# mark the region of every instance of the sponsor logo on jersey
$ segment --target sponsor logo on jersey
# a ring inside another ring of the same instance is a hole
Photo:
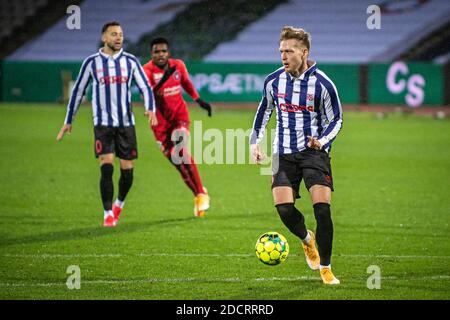
[[[177,85],[175,86],[164,88],[164,92],[163,93],[165,97],[170,96],[176,95],[180,93],[181,93],[181,89],[180,85]]]
[[[284,112],[299,112],[306,111],[313,112],[314,110],[314,106],[303,106],[287,103],[281,103],[279,106],[280,110]]]
[[[127,83],[128,79],[128,77],[126,76],[103,76],[105,77],[100,77],[99,80],[101,84],[106,84],[110,85],[111,84],[115,84],[120,83],[118,84]]]
[[[163,73],[153,73],[153,78],[156,84],[157,83],[158,83],[161,78],[163,77]]]

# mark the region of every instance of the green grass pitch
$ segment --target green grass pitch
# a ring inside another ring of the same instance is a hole
[[[256,165],[201,164],[199,170],[212,198],[212,206],[205,219],[195,219],[193,215],[193,197],[175,170],[161,154],[140,108],[135,109],[140,159],[135,164],[135,181],[118,226],[112,230],[101,227],[103,216],[99,193],[99,169],[93,154],[93,133],[90,107],[83,106],[77,117],[72,134],[59,143],[54,140],[65,116],[65,107],[53,105],[1,104],[0,113],[0,299],[327,299],[450,299],[450,121],[395,114],[379,120],[373,114],[348,112],[344,114],[344,126],[333,146],[332,159],[335,190],[331,204],[335,231],[332,265],[342,284],[336,287],[323,286],[318,274],[308,269],[299,242],[282,224],[273,206],[270,187],[271,176],[260,175]],[[259,263],[254,253],[254,245],[259,235],[267,231],[278,231],[288,238],[291,253],[283,264],[272,267]],[[210,119],[198,108],[191,108],[191,120],[203,120],[203,129],[251,128],[254,111],[218,111]],[[308,228],[316,229],[310,200],[302,184],[302,198],[296,205],[305,214]],[[81,290],[69,290],[66,285],[67,267],[75,264],[81,269]],[[379,266],[381,273],[381,289],[368,289],[368,266]],[[117,193],[118,170],[116,165],[114,180]]]

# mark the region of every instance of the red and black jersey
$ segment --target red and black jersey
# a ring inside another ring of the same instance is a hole
[[[176,70],[174,72],[158,91],[159,92],[154,92],[157,108],[157,113],[160,113],[166,120],[170,121],[182,119],[189,120],[186,104],[182,96],[182,88],[195,100],[199,98],[199,95],[189,77],[187,69],[183,61],[178,59],[168,59],[169,68],[175,66]],[[149,80],[150,86],[155,87],[163,76],[165,70],[160,68],[150,60],[148,63],[143,66],[145,72]]]

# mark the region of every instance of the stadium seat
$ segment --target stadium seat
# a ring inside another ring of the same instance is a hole
[[[18,28],[24,25],[26,19],[36,14],[39,9],[47,4],[47,0],[19,0],[15,1],[2,1],[2,10],[0,10],[0,44],[7,37],[13,34],[14,29]]]
[[[137,41],[142,34],[152,30],[161,23],[171,19],[189,3],[196,0],[158,0],[152,1],[132,0],[128,1],[112,0],[84,0],[81,5],[81,30],[69,30],[66,26],[67,14],[42,35],[33,39],[8,56],[6,60],[79,61],[98,50],[100,43],[100,31],[103,24],[109,21],[116,20],[122,24],[124,31],[125,41]],[[35,3],[41,3],[46,0],[40,0]]]
[[[232,41],[223,43],[205,57],[205,61],[218,62],[274,62],[279,61],[278,44],[280,30],[285,24],[304,28],[312,34],[312,44],[311,57],[319,62],[364,63],[371,61],[388,61],[410,45],[412,40],[417,40],[414,36],[440,24],[445,23],[450,15],[450,3],[446,0],[436,0],[425,2],[419,7],[400,10],[396,13],[382,14],[380,30],[368,30],[366,23],[368,16],[367,10],[368,6],[383,1],[363,0],[343,0],[339,1],[323,0],[294,0],[279,6],[269,14],[246,28]],[[411,1],[403,3],[415,3]]]

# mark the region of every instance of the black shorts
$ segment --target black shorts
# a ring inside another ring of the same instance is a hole
[[[296,198],[300,198],[299,190],[302,179],[304,179],[306,188],[309,190],[313,185],[324,185],[330,187],[332,191],[334,191],[333,186],[330,158],[327,152],[322,150],[307,149],[303,151],[291,154],[281,154],[283,155],[274,154],[272,170],[273,170],[273,176],[272,189],[276,187],[287,186],[291,187],[294,190]]]
[[[114,153],[119,159],[130,160],[137,159],[137,143],[135,131],[135,126],[118,127],[94,126],[95,145],[94,143],[95,156],[98,158],[99,155]]]

